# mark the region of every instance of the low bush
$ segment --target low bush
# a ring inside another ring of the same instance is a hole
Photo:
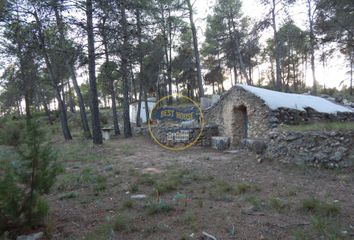
[[[17,160],[9,161],[4,160],[0,164],[0,236],[5,231],[10,231],[16,229],[21,229],[25,227],[29,228],[41,224],[44,216],[48,213],[49,207],[43,197],[43,195],[48,193],[56,178],[61,169],[55,160],[55,156],[49,147],[43,143],[44,135],[40,132],[37,124],[29,122],[24,135],[23,141],[18,148],[19,155]]]
[[[21,140],[21,136],[24,130],[25,126],[24,122],[22,121],[7,121],[1,126],[0,131],[0,145],[18,146],[20,144]]]

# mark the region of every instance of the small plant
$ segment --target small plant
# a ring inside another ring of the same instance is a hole
[[[321,238],[326,239],[338,239],[338,235],[337,231],[338,227],[334,220],[330,218],[321,217],[317,216],[313,216],[312,218],[311,216],[311,226],[317,233]]]
[[[0,144],[5,145],[14,146],[16,147],[20,145],[21,141],[22,134],[25,128],[24,122],[22,121],[7,121],[0,129]]]
[[[165,179],[167,180],[157,182],[154,187],[158,194],[162,194],[176,190],[180,184],[180,183],[179,179],[173,178],[169,178],[171,179]]]
[[[131,145],[125,144],[124,144],[120,146],[120,151],[121,151],[123,155],[127,156],[131,156],[134,155],[134,152]]]
[[[174,209],[172,205],[165,202],[161,200],[158,202],[150,202],[146,203],[144,207],[146,208],[148,216],[149,215],[153,215],[162,213],[166,213],[174,210]]]
[[[259,198],[255,196],[250,196],[245,199],[248,202],[252,204],[255,209],[256,210],[260,210],[262,208],[263,204],[262,200]]]
[[[129,186],[129,190],[131,193],[135,193],[139,191],[139,186],[135,183],[134,183]]]
[[[0,167],[0,231],[0,235],[7,229],[20,228],[25,226],[30,227],[39,225],[48,212],[49,207],[42,196],[48,193],[61,169],[56,162],[56,157],[49,146],[44,144],[44,134],[39,129],[39,125],[28,120],[25,135],[23,142],[18,149],[20,157],[17,161],[10,162],[6,161],[1,162]]]
[[[289,206],[289,205],[285,203],[285,202],[278,198],[271,198],[269,203],[271,208],[275,209],[276,211],[281,212],[288,208]]]
[[[103,191],[107,189],[107,181],[105,177],[100,175],[97,175],[95,181],[94,187],[93,189],[96,194],[98,194],[98,193]]]
[[[291,240],[308,240],[309,238],[308,234],[306,234],[306,232],[302,229],[297,229],[293,231],[291,238]]]
[[[297,195],[296,190],[292,189],[290,189],[287,193],[288,196],[291,197],[296,196]]]
[[[124,214],[122,213],[120,214],[119,214],[114,218],[113,225],[113,229],[116,231],[123,231],[128,229],[130,224],[132,220]]]
[[[59,197],[59,200],[70,199],[72,199],[78,197],[78,194],[75,192],[68,192],[70,193],[66,193]]]
[[[242,183],[240,183],[236,185],[236,193],[239,194],[243,194],[247,192],[251,189],[252,186],[248,184]]]
[[[128,200],[124,202],[123,203],[122,205],[124,209],[132,209],[134,205],[134,204],[132,200]]]
[[[153,186],[156,182],[156,181],[152,175],[150,174],[142,174],[142,175],[138,177],[137,183],[140,184],[148,186]]]
[[[186,212],[186,213],[176,220],[179,223],[188,226],[194,231],[196,231],[198,228],[198,223],[197,218],[194,213],[190,212]]]
[[[339,214],[340,212],[340,208],[339,204],[333,203],[329,203],[323,202],[313,197],[306,199],[303,200],[301,204],[301,208],[305,211],[316,214],[316,215],[327,216],[334,216]]]

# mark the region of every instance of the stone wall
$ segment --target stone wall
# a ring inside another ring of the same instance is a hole
[[[167,133],[170,132],[174,132],[182,127],[178,126],[169,126],[161,125],[159,126],[152,126],[151,129],[156,139],[161,143],[172,147],[178,145],[171,142],[168,142],[167,137]],[[202,146],[207,146],[207,147],[211,146],[211,140],[212,136],[218,136],[218,127],[215,125],[208,125],[204,126],[203,131],[195,145]],[[192,142],[197,138],[200,133],[201,128],[196,126],[194,127],[188,127],[189,133],[189,140],[185,142],[179,144],[187,144]]]
[[[348,112],[339,112],[336,114],[321,113],[314,110],[310,108],[305,108],[306,111],[302,111],[291,109],[279,108],[271,111],[269,120],[272,127],[275,127],[281,123],[293,125],[304,123],[318,122],[331,121],[354,121],[354,113]]]
[[[352,166],[354,162],[354,131],[340,131],[336,132],[330,131],[293,132],[282,132],[274,131],[269,133],[270,141],[267,141],[267,148],[265,153],[265,157],[271,159],[277,159],[283,162],[292,163],[303,165],[319,166],[331,168]]]
[[[225,136],[230,137],[231,145],[239,144],[245,136],[245,120],[247,121],[247,137],[252,138],[259,138],[265,135],[271,127],[270,122],[271,112],[261,99],[253,94],[248,92],[241,88],[237,87],[234,87],[221,97],[221,98],[217,104],[213,107],[204,112],[204,115],[206,123],[214,125],[218,125],[220,136]],[[245,110],[247,118],[245,119],[244,112]]]
[[[255,139],[267,139],[268,132],[275,128],[277,128],[279,124],[289,124],[294,125],[304,123],[332,121],[354,121],[354,112],[339,113],[335,114],[321,113],[309,108],[303,111],[293,109],[281,108],[274,110],[270,109],[259,97],[245,90],[241,87],[235,86],[222,96],[217,104],[204,112],[205,120],[208,124],[218,125],[220,136],[230,137],[231,146],[240,144],[244,138]]]

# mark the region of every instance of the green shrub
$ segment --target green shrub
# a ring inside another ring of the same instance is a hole
[[[304,199],[301,204],[301,208],[305,211],[316,214],[316,215],[327,216],[334,216],[339,214],[340,212],[340,205],[335,203],[331,203],[323,202],[313,197],[305,199]]]
[[[18,146],[19,145],[21,141],[21,137],[22,133],[24,130],[25,126],[23,121],[10,121],[10,120],[3,124],[3,125],[0,129],[0,145]]]
[[[113,223],[113,229],[116,231],[123,231],[128,229],[130,224],[132,220],[124,214],[120,214],[116,216]]]
[[[43,143],[44,135],[39,130],[39,126],[28,121],[23,142],[18,149],[19,155],[18,159],[13,161],[4,161],[0,163],[0,235],[5,231],[18,228],[37,226],[42,222],[43,217],[47,214],[49,207],[42,195],[47,194],[54,183],[56,177],[60,170],[60,168],[55,160],[55,156],[49,147]]]
[[[174,208],[172,205],[161,200],[158,202],[147,202],[145,205],[145,207],[147,211],[148,215],[154,215],[156,214],[169,212],[175,209]]]

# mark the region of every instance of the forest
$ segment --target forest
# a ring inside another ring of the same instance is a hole
[[[256,21],[243,14],[241,0],[224,0],[216,1],[211,13],[205,19],[204,41],[201,43],[194,20],[196,8],[190,0],[184,0],[79,1],[53,0],[48,1],[22,0],[14,1],[2,0],[0,5],[2,74],[1,81],[0,109],[2,115],[13,114],[30,117],[34,112],[43,111],[51,119],[52,110],[58,112],[64,138],[69,141],[72,137],[67,122],[67,111],[79,111],[84,135],[98,144],[102,143],[99,121],[99,108],[109,106],[112,110],[115,133],[120,134],[117,107],[121,107],[124,124],[124,137],[132,136],[129,115],[129,103],[146,99],[152,95],[158,99],[176,92],[195,98],[204,96],[207,86],[215,93],[225,91],[224,84],[228,76],[232,84],[240,83],[262,86],[280,91],[301,92],[311,90],[312,94],[326,93],[326,89],[318,85],[316,78],[316,69],[319,61],[324,68],[335,51],[339,51],[346,59],[348,75],[348,81],[343,85],[346,92],[352,94],[352,86],[354,43],[353,2],[349,0],[307,0],[302,2],[307,12],[307,29],[303,30],[295,24],[288,10],[297,1],[291,0],[259,0],[269,12],[261,21]],[[311,68],[313,84],[306,87],[305,74],[307,68]],[[272,36],[261,44],[260,39],[265,30],[271,30]],[[255,69],[260,65],[267,65],[266,70],[261,74],[255,74]],[[92,114],[92,127],[88,122],[86,114],[88,108]]]
[[[353,102],[354,24],[354,0],[255,0],[266,13],[255,19],[245,14],[242,0],[40,0],[0,0],[0,239],[163,239],[216,239],[210,232],[225,239],[353,239],[353,179],[352,168],[335,171],[289,167],[274,161],[264,161],[260,156],[243,149],[225,152],[197,146],[177,153],[160,148],[149,139],[135,133],[147,126],[140,117],[143,110],[149,116],[148,100],[152,98],[158,100],[173,94],[185,96],[199,103],[202,98],[217,94],[222,95],[238,83],[284,92],[345,98]],[[333,67],[333,61],[340,58],[344,61],[345,79],[328,79],[320,85],[319,72]],[[299,5],[304,12],[306,24],[300,26],[291,9]],[[350,123],[332,123],[335,127],[352,133],[354,124]],[[112,139],[103,140],[102,129],[109,126],[112,131]],[[137,119],[130,119],[130,105],[137,103]],[[199,11],[202,6],[208,10],[204,16]],[[332,81],[340,82],[334,89],[326,86],[334,86]],[[339,152],[336,156],[341,159],[345,156]],[[333,149],[340,144],[334,142]]]

